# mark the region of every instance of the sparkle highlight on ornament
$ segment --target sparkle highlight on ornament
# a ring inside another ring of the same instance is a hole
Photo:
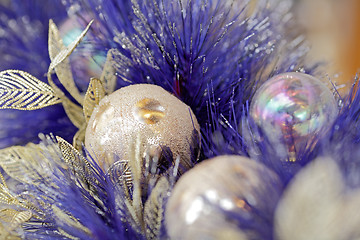
[[[154,99],[145,98],[141,100],[136,104],[135,114],[139,120],[147,124],[154,124],[160,121],[165,115],[165,110],[163,106],[161,106],[160,102]]]

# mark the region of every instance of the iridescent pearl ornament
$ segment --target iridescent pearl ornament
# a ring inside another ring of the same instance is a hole
[[[329,88],[316,78],[307,74],[295,72],[289,72],[277,75],[268,80],[258,89],[252,100],[250,108],[250,114],[261,129],[270,142],[276,149],[277,154],[281,157],[295,160],[298,152],[305,149],[315,136],[324,132],[332,124],[338,113],[337,104]]]
[[[272,171],[263,165],[246,157],[225,155],[206,160],[200,163],[180,177],[173,190],[166,206],[165,219],[166,228],[170,239],[248,239],[247,236],[252,236],[251,239],[269,239],[272,235],[272,228],[271,224],[276,205],[282,191],[283,186],[277,175]],[[258,233],[257,229],[262,229]]]
[[[94,153],[101,166],[109,167],[113,162],[116,155],[120,161],[128,161],[135,158],[131,155],[135,147],[136,149],[140,143],[140,149],[142,149],[141,158],[147,154],[151,157],[161,158],[165,149],[171,151],[174,159],[178,156],[180,157],[180,166],[186,169],[192,167],[191,159],[196,156],[196,148],[198,151],[200,140],[200,128],[196,118],[189,106],[188,106],[159,86],[147,84],[137,84],[124,87],[103,98],[93,112],[88,124],[85,135],[85,147],[92,153]],[[141,142],[136,142],[138,138]],[[192,140],[196,137],[196,141]]]

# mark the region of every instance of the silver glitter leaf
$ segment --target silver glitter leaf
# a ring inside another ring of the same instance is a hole
[[[8,70],[0,72],[0,109],[8,109],[29,110],[33,110],[42,108],[56,104],[61,103],[61,99],[56,95],[54,91],[51,87],[28,73],[22,71],[16,70]]]

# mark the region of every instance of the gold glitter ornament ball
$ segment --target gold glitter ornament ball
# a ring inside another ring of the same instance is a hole
[[[191,167],[190,161],[195,149],[199,147],[193,143],[193,138],[198,138],[195,144],[200,144],[200,128],[196,118],[189,106],[188,106],[159,86],[148,84],[137,84],[124,87],[103,98],[92,114],[87,126],[85,138],[85,145],[88,150],[95,155],[98,160],[100,165],[106,169],[113,163],[114,156],[116,156],[121,160],[129,161],[132,156],[130,156],[131,148],[135,147],[137,139],[140,139],[142,154],[146,152],[150,153],[151,157],[161,157],[164,148],[171,150],[174,159],[180,155],[180,163],[182,167],[187,168]]]

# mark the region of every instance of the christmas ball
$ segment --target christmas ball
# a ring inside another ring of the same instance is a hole
[[[276,75],[263,84],[257,91],[252,100],[250,108],[250,115],[260,127],[265,135],[276,149],[279,156],[284,157],[296,156],[296,153],[304,150],[315,136],[323,132],[332,124],[338,113],[337,104],[332,93],[321,81],[310,75],[296,72],[289,72]]]
[[[141,149],[141,159],[148,153],[152,158],[156,157],[160,161],[163,154],[167,154],[166,162],[169,158],[169,150],[171,151],[173,158],[180,157],[180,166],[186,169],[192,167],[191,160],[194,156],[196,159],[199,148],[200,140],[200,127],[194,114],[188,106],[159,86],[147,84],[137,84],[124,87],[103,98],[93,112],[88,124],[85,135],[85,146],[91,153],[93,152],[101,165],[107,168],[113,163],[115,155],[120,161],[127,161],[135,159],[139,156],[131,156],[135,148]]]
[[[225,155],[206,160],[198,164],[192,169],[185,173],[176,184],[166,205],[165,221],[170,239],[247,239],[247,236],[254,236],[250,239],[270,239],[272,235],[272,228],[271,224],[276,205],[281,193],[283,186],[276,174],[263,165],[245,157]]]
[[[308,164],[296,175],[288,185],[278,204],[275,212],[274,225],[275,239],[282,240],[301,240],[305,239],[330,240],[360,239],[360,214],[358,211],[360,199],[360,190],[357,188],[349,187],[344,180],[344,173],[349,174],[340,170],[340,165],[330,157],[319,157]]]

